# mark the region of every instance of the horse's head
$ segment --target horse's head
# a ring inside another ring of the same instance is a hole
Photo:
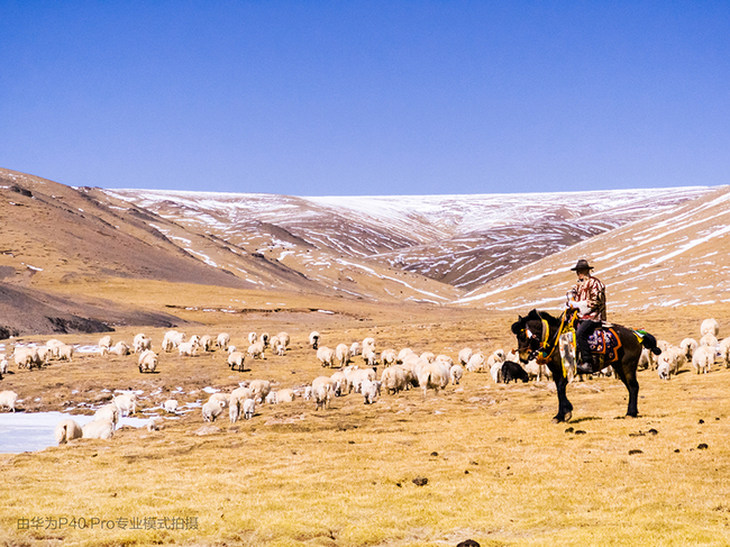
[[[517,351],[521,362],[526,363],[536,357],[541,345],[543,337],[543,322],[537,311],[533,309],[526,317],[518,316],[518,321],[514,323],[511,328],[517,339],[518,343]]]

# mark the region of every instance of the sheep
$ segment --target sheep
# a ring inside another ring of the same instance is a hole
[[[362,385],[365,380],[376,380],[376,375],[375,370],[371,368],[367,368],[363,369],[356,369],[350,374],[349,378],[351,382],[353,391],[360,394]]]
[[[518,379],[525,383],[529,381],[529,378],[527,373],[518,363],[510,361],[505,361],[502,365],[502,378],[504,383],[507,384],[513,379],[516,383]]]
[[[335,381],[334,393],[337,397],[348,394],[352,388],[350,381],[347,375],[342,371],[337,371],[331,375],[331,379]]]
[[[353,357],[361,354],[361,347],[359,342],[353,342],[350,347],[350,355]]]
[[[216,341],[217,346],[222,350],[226,351],[230,343],[230,336],[227,332],[223,332],[218,334]]]
[[[680,346],[687,360],[691,360],[693,353],[699,345],[695,339],[691,338],[686,338],[681,341]]]
[[[155,372],[158,362],[158,356],[154,351],[150,349],[146,349],[139,355],[138,362],[138,368],[140,373],[149,372]]]
[[[284,356],[286,352],[286,346],[281,340],[277,338],[276,340],[276,344],[272,343],[272,347],[275,355],[282,356]]]
[[[686,358],[684,350],[679,347],[669,347],[658,356],[657,361],[657,371],[660,379],[668,380],[671,375],[676,375],[684,364],[686,363]]]
[[[256,404],[254,399],[249,398],[244,400],[242,406],[243,415],[244,419],[249,420],[255,415]]]
[[[726,368],[730,368],[730,337],[727,337],[720,341],[718,345],[720,357],[722,361],[724,361]]]
[[[458,359],[461,365],[466,366],[473,354],[473,352],[471,348],[466,347],[459,351],[458,355]]]
[[[8,368],[8,361],[7,359],[4,355],[0,357],[0,378],[2,378],[2,374],[3,375],[7,374]]]
[[[375,351],[375,342],[374,338],[371,337],[367,337],[363,339],[362,344],[362,348],[363,352],[368,348],[372,350],[373,351]]]
[[[700,345],[695,352],[692,359],[692,364],[697,374],[709,372],[711,367],[714,362],[715,354],[715,349],[708,346]]]
[[[415,355],[415,352],[410,348],[403,348],[398,354],[397,358],[397,362],[402,364],[409,356],[414,355]]]
[[[16,392],[9,390],[4,391],[0,392],[0,408],[6,408],[10,411],[14,413],[16,412],[16,406],[18,395]]]
[[[377,366],[378,362],[377,356],[374,350],[370,347],[364,347],[362,353],[362,357],[366,364],[371,367]]]
[[[203,420],[207,422],[214,422],[223,411],[225,404],[223,401],[215,400],[210,400],[203,404],[202,408],[202,412]]]
[[[109,403],[96,410],[93,419],[101,421],[110,421],[115,426],[119,423],[119,410],[117,406],[113,403]]]
[[[330,348],[326,346],[322,346],[317,349],[317,359],[319,360],[322,367],[333,367],[335,362],[335,352]]]
[[[82,428],[82,438],[101,439],[106,440],[111,438],[114,434],[115,426],[109,419],[101,419],[99,420],[94,420],[86,424]]]
[[[269,345],[270,336],[269,333],[265,332],[259,335],[259,342],[263,344],[264,347],[268,347]]]
[[[349,345],[342,343],[336,346],[335,351],[335,363],[341,368],[345,367],[349,361],[350,356],[349,353]]]
[[[256,343],[258,339],[258,335],[257,333],[252,331],[253,332],[249,332],[247,339],[250,345]]]
[[[125,393],[114,397],[112,401],[117,407],[121,416],[127,416],[136,412],[136,396],[132,393]]]
[[[45,346],[51,351],[51,355],[55,358],[59,358],[59,349],[66,344],[56,339],[51,339],[46,342]]]
[[[311,388],[311,397],[315,400],[316,410],[325,409],[329,408],[330,399],[333,391],[333,382],[331,378],[323,376],[321,376],[314,379]]]
[[[218,392],[214,393],[209,397],[208,401],[215,401],[223,404],[224,408],[229,402],[230,398],[237,390],[234,390],[230,395],[222,392]],[[250,393],[247,390],[246,393]]]
[[[417,377],[419,385],[422,389],[424,399],[429,388],[433,389],[437,395],[440,389],[442,390],[449,384],[449,371],[441,363],[437,362],[429,363],[423,361],[417,372]]]
[[[110,335],[105,335],[99,339],[98,344],[100,354],[104,356],[108,352],[112,345],[112,339]]]
[[[646,369],[655,370],[657,367],[657,356],[653,353],[647,348],[643,348],[641,354],[639,358],[638,367],[640,369]]]
[[[163,404],[163,408],[166,412],[171,413],[177,413],[177,410],[179,405],[177,400],[173,399],[167,399]]]
[[[283,331],[280,331],[276,336],[281,344],[283,344],[285,348],[288,348],[290,344],[290,336],[287,332]]]
[[[405,389],[407,384],[407,373],[405,368],[401,365],[396,364],[383,370],[380,381],[381,387],[385,389],[387,394],[395,394]]]
[[[524,369],[527,374],[529,379],[539,381],[543,380],[543,378],[547,378],[547,366],[543,364],[539,364],[536,360],[532,359],[524,367]]]
[[[227,363],[231,370],[236,370],[236,366],[238,369],[238,371],[244,371],[245,354],[237,351],[233,351],[228,354],[227,359]]]
[[[364,404],[371,404],[375,402],[380,393],[381,386],[380,382],[373,380],[369,379],[365,379],[362,384],[361,388],[361,392],[364,398]]]
[[[700,328],[700,332],[701,336],[711,334],[716,337],[719,333],[719,323],[713,318],[709,318],[702,321]]]
[[[120,356],[130,355],[130,347],[126,343],[122,341],[118,341],[113,347],[109,349],[109,353],[111,353]]]
[[[134,336],[132,347],[135,354],[141,353],[146,350],[151,349],[151,339],[147,337],[144,333],[139,333]]]
[[[26,367],[30,370],[35,365],[41,366],[41,362],[38,353],[37,348],[33,347],[18,347],[16,346],[14,350],[13,357],[15,364],[20,368]]]
[[[211,336],[206,334],[202,336],[201,335],[199,343],[200,347],[202,348],[204,352],[209,352],[213,351],[214,342]]]
[[[320,336],[319,332],[315,331],[312,331],[309,335],[309,344],[313,349],[317,350],[319,342]]]
[[[711,333],[707,333],[700,338],[699,343],[700,346],[706,346],[714,348],[719,344],[718,340],[715,335]]]
[[[464,373],[464,368],[459,364],[453,364],[450,368],[450,377],[451,383],[458,385]]]
[[[490,370],[490,374],[492,378],[495,383],[502,383],[503,379],[502,368],[502,362],[496,362],[491,365]]]
[[[265,360],[265,346],[262,340],[252,344],[251,344],[247,350],[247,354],[252,358]]]
[[[252,395],[251,397],[258,403],[263,403],[266,397],[271,390],[271,383],[267,380],[256,379],[251,381],[245,386],[251,391]]]
[[[396,364],[397,360],[397,355],[395,349],[389,348],[382,351],[380,356],[383,366],[388,367]]]
[[[497,349],[487,358],[486,365],[491,370],[492,366],[496,363],[501,363],[505,362],[506,358],[504,351],[501,349]]]
[[[289,388],[285,388],[280,390],[276,392],[277,396],[276,397],[276,404],[279,404],[287,402],[292,402],[296,398],[296,394],[294,390]]]
[[[73,419],[64,419],[56,425],[54,432],[54,436],[58,445],[64,444],[72,440],[82,438],[83,434],[82,428]]]
[[[74,347],[71,345],[63,344],[57,348],[57,358],[61,360],[72,361],[74,351]]]
[[[231,423],[235,423],[239,419],[242,414],[242,410],[243,402],[248,399],[252,399],[254,395],[253,391],[248,386],[242,386],[232,391],[230,395],[226,397],[222,394],[218,393],[212,395],[208,402],[211,403],[219,402],[224,408],[227,400],[229,407],[229,418]],[[214,399],[214,395],[220,397]]]
[[[278,392],[274,391],[270,391],[268,395],[266,395],[264,402],[269,405],[273,405],[277,404],[278,396]]]
[[[180,356],[185,356],[194,357],[197,355],[198,345],[197,340],[192,339],[188,341],[182,342],[178,345],[178,351]]]
[[[175,330],[171,330],[166,332],[163,338],[162,347],[165,352],[170,352],[177,347],[184,341],[186,336],[185,333]]]
[[[433,352],[427,351],[423,352],[420,356],[420,360],[421,359],[428,362],[432,362],[436,359],[436,355]]]
[[[473,353],[465,366],[466,370],[470,372],[483,372],[486,360],[484,356],[481,352]]]

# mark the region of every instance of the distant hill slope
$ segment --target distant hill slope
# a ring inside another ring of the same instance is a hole
[[[691,305],[730,304],[730,187],[725,185],[695,200],[655,214],[587,240],[565,250],[513,271],[510,275],[492,281],[468,294],[457,302],[494,308],[527,310],[532,307],[560,308],[564,304],[566,292],[575,281],[575,274],[569,270],[579,258],[588,258],[595,267],[595,273],[607,286],[609,311],[625,309],[637,310],[660,307]]]

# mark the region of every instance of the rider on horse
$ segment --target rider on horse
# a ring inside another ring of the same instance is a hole
[[[581,374],[592,374],[593,370],[593,358],[589,346],[588,339],[601,322],[606,320],[606,306],[605,285],[597,278],[591,275],[592,266],[584,259],[580,259],[571,270],[576,272],[578,277],[577,283],[567,294],[567,307],[576,309],[579,321],[576,330],[576,341],[578,357],[577,372]]]

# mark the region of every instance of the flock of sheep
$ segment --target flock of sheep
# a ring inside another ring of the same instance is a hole
[[[465,348],[458,352],[456,361],[447,355],[430,352],[417,353],[408,347],[399,351],[389,348],[377,352],[375,338],[367,337],[360,342],[338,344],[333,348],[320,345],[321,335],[314,330],[309,336],[308,344],[316,353],[316,358],[323,368],[337,369],[331,375],[319,375],[308,385],[273,390],[271,381],[258,379],[241,382],[239,387],[228,393],[215,392],[201,407],[203,421],[213,422],[223,414],[227,407],[230,423],[254,417],[258,405],[287,403],[299,398],[313,401],[317,410],[328,409],[332,398],[354,393],[361,393],[365,404],[373,404],[383,393],[394,394],[404,390],[420,387],[425,399],[428,390],[441,391],[451,384],[458,384],[465,372],[488,372],[496,383],[549,379],[549,370],[533,361],[522,367],[514,353],[498,349],[488,355]],[[655,369],[661,379],[667,380],[689,361],[698,373],[707,373],[715,362],[730,368],[730,336],[718,342],[719,325],[713,318],[702,322],[699,342],[687,337],[677,346],[661,341],[662,354],[657,357],[647,351],[643,357],[643,367]],[[165,333],[161,346],[163,352],[177,351],[180,356],[192,357],[200,352],[225,351],[227,365],[233,370],[243,371],[246,359],[263,359],[268,351],[281,356],[287,352],[291,339],[288,333],[282,331],[276,335],[250,333],[247,338],[249,345],[245,352],[231,345],[230,334],[221,333],[214,339],[208,335],[186,337],[184,333],[172,330]],[[91,421],[82,427],[69,418],[59,423],[55,431],[56,440],[60,445],[76,438],[110,439],[114,433],[120,418],[136,413],[137,399],[133,392],[124,392],[113,397],[112,401],[98,409]],[[110,335],[102,337],[98,344],[100,354],[129,355],[135,353],[140,373],[155,372],[159,357],[153,350],[151,338],[139,333],[130,345],[120,341],[113,345]],[[15,346],[13,360],[18,368],[40,367],[53,360],[73,360],[74,348],[57,340],[51,340],[41,347]],[[19,396],[11,390],[0,391],[0,407],[14,411]],[[166,412],[177,413],[179,406],[175,399],[168,399],[161,406]],[[0,353],[0,372],[7,372],[8,358]],[[565,362],[572,363],[568,351],[563,347]],[[153,419],[147,426],[152,429],[159,426]]]

